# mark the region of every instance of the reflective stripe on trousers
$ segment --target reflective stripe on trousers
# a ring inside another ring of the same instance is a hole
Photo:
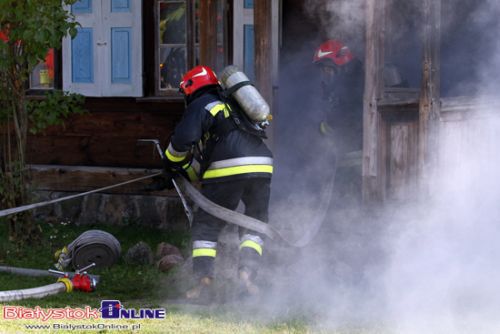
[[[245,157],[235,158],[212,162],[209,167],[205,172],[202,179],[207,179],[227,176],[252,173],[266,173],[273,174],[273,159],[270,157],[248,156],[250,157]]]
[[[216,254],[217,242],[208,241],[204,240],[194,240],[193,245],[192,254],[193,258],[198,257],[211,257],[215,258]]]
[[[263,240],[259,236],[250,234],[245,234],[242,238],[240,244],[239,249],[248,248],[255,250],[260,256],[262,256],[263,248],[263,244],[264,244]]]

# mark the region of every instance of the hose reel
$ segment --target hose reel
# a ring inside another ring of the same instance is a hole
[[[99,230],[88,230],[78,237],[67,246],[56,252],[55,256],[57,261],[55,265],[57,269],[62,270],[70,266],[74,269],[78,270],[94,263],[96,268],[103,268],[110,267],[118,261],[121,253],[121,247],[119,242],[114,236],[107,232]]]

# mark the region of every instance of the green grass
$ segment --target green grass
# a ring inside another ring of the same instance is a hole
[[[185,250],[188,242],[188,237],[187,233],[162,231],[143,227],[136,224],[129,224],[122,226],[78,226],[62,222],[64,223],[39,223],[42,231],[41,240],[32,245],[27,245],[21,248],[7,241],[7,231],[5,222],[0,224],[0,265],[28,268],[45,269],[53,268],[55,251],[68,244],[84,231],[91,229],[98,229],[106,231],[112,234],[120,241],[122,249],[122,255],[133,245],[140,241],[144,241],[155,251],[157,244],[163,241],[168,242],[180,248]],[[51,307],[61,305],[77,306],[84,305],[96,305],[96,300],[107,299],[111,298],[134,304],[135,300],[143,301],[147,299],[150,305],[158,304],[165,296],[158,292],[160,283],[167,275],[157,270],[153,265],[147,266],[133,266],[125,264],[122,258],[118,263],[111,268],[98,270],[92,268],[89,273],[100,275],[101,279],[96,291],[92,293],[75,292],[68,294],[60,294],[39,300],[24,300],[15,303],[19,305]],[[53,283],[56,279],[52,277],[30,277],[0,273],[0,290],[7,290],[28,288]]]
[[[153,266],[129,266],[121,259],[115,266],[104,270],[91,270],[90,273],[100,275],[101,279],[96,291],[89,293],[78,292],[64,293],[40,299],[30,299],[0,304],[0,333],[111,333],[115,332],[130,333],[132,326],[141,325],[139,333],[220,333],[224,334],[241,333],[326,333],[351,334],[384,333],[384,331],[354,327],[332,330],[316,328],[319,319],[308,313],[296,313],[277,316],[263,313],[258,304],[247,305],[236,302],[223,305],[199,306],[173,304],[169,298],[179,293],[169,285],[169,274],[160,272]],[[18,248],[15,244],[8,242],[6,223],[0,220],[0,265],[41,269],[52,268],[54,263],[53,255],[55,251],[73,240],[83,232],[92,229],[100,229],[111,233],[120,241],[123,254],[133,245],[140,241],[146,242],[154,251],[159,242],[168,242],[179,247],[184,254],[188,255],[189,238],[187,232],[172,232],[147,228],[134,221],[127,221],[121,226],[94,225],[78,226],[62,222],[40,223],[42,233],[41,240],[31,245]],[[6,305],[15,305],[33,308],[37,306],[44,308],[63,308],[67,306],[74,308],[81,308],[87,305],[93,308],[99,308],[102,299],[119,299],[126,308],[162,307],[166,309],[167,315],[165,320],[131,320],[123,319],[110,321],[101,319],[93,320],[52,320],[45,323],[39,320],[10,320],[4,319],[2,308]],[[30,277],[0,273],[0,291],[29,288],[54,283],[57,279],[53,277]],[[26,324],[46,324],[85,325],[98,324],[123,326],[128,325],[130,330],[126,331],[108,330],[27,330]]]
[[[169,274],[160,272],[153,266],[129,266],[121,259],[117,265],[105,270],[91,270],[91,273],[100,275],[101,279],[96,291],[92,293],[75,292],[58,294],[41,299],[30,299],[0,304],[0,333],[23,333],[27,332],[40,333],[89,333],[85,330],[37,330],[27,331],[26,324],[44,324],[39,320],[5,320],[1,309],[5,305],[18,305],[32,308],[38,306],[45,308],[63,308],[67,306],[78,308],[88,305],[93,308],[98,308],[102,299],[118,299],[128,308],[163,307],[167,309],[167,318],[163,320],[125,320],[107,321],[103,319],[79,321],[63,319],[48,321],[49,324],[58,323],[79,325],[94,323],[124,325],[141,325],[140,333],[308,333],[306,323],[293,319],[287,320],[280,319],[270,323],[264,323],[247,314],[237,312],[231,307],[200,307],[178,306],[164,302],[170,293],[168,286],[164,286]],[[41,269],[53,268],[54,261],[53,256],[55,251],[73,240],[84,231],[91,229],[100,229],[111,233],[120,241],[123,255],[133,245],[141,240],[148,243],[154,251],[157,244],[163,241],[178,246],[186,254],[189,239],[187,233],[162,231],[146,228],[135,222],[127,222],[122,226],[77,226],[65,223],[40,223],[42,233],[41,240],[32,245],[19,248],[14,244],[8,242],[6,224],[0,220],[0,265]],[[0,291],[28,288],[54,283],[57,279],[53,277],[30,277],[0,273]],[[93,331],[95,333],[104,333],[117,332],[113,330]],[[132,331],[118,331],[127,333]]]

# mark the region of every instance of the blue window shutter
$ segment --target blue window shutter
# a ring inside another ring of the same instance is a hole
[[[112,0],[111,5],[111,12],[130,12],[130,0]]]
[[[244,52],[243,56],[244,72],[248,76],[250,80],[255,80],[254,61],[254,25],[244,25]]]
[[[71,70],[72,82],[77,83],[93,83],[93,33],[93,28],[78,28],[78,32],[75,38],[71,42],[71,62],[72,66]]]
[[[244,0],[244,8],[247,9],[253,9],[254,7],[254,0]]]
[[[78,1],[72,5],[72,13],[77,14],[87,13],[91,13],[92,11],[92,0],[80,0]],[[101,0],[97,0],[99,1]]]
[[[131,57],[130,58],[131,38],[131,28],[111,28],[111,83],[131,83],[130,69],[131,65],[130,63]]]

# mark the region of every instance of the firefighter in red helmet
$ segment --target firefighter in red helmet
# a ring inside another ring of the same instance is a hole
[[[319,127],[323,133],[328,133],[334,137],[339,153],[360,150],[362,142],[362,132],[363,80],[363,69],[361,61],[355,56],[349,48],[340,41],[331,39],[326,41],[319,46],[315,52],[313,57],[313,61],[319,68],[323,100],[324,120]]]
[[[202,192],[209,200],[234,211],[241,200],[245,205],[245,214],[263,221],[267,221],[271,179],[273,168],[273,156],[261,137],[253,133],[246,132],[236,125],[231,113],[241,112],[237,103],[222,97],[218,79],[212,69],[206,66],[197,66],[184,74],[179,87],[184,96],[187,108],[182,120],[176,126],[165,154],[173,170],[186,169],[186,173],[192,178],[198,177],[202,184]],[[198,285],[187,292],[186,297],[190,299],[205,299],[212,283],[214,275],[214,261],[217,254],[218,236],[225,223],[200,209],[195,215],[191,232],[192,242],[193,272]],[[240,230],[239,275],[244,292],[251,294],[257,293],[258,289],[254,282],[264,245],[264,237],[257,232]]]
[[[317,65],[319,72],[322,98],[321,106],[322,120],[319,125],[320,132],[332,141],[335,147],[335,153],[339,162],[335,184],[335,195],[338,199],[335,204],[340,205],[346,204],[345,200],[357,202],[361,199],[361,165],[347,168],[342,167],[342,160],[349,156],[358,156],[362,148],[363,101],[364,73],[362,64],[347,45],[337,40],[331,39],[322,43],[315,51],[313,57],[313,63]]]

